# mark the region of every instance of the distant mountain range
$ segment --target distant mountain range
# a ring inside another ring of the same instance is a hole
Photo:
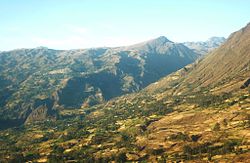
[[[203,54],[202,55],[206,54],[211,51],[218,47],[225,42],[226,39],[223,37],[213,37],[209,38],[207,41],[191,42],[184,42],[183,44],[194,51],[195,52],[199,54]]]

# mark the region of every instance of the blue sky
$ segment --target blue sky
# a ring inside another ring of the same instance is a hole
[[[191,41],[203,41],[212,36],[221,36],[228,37],[229,34],[245,26],[250,20],[250,0],[152,0],[0,0],[0,51],[21,48],[32,48],[40,46],[44,46],[56,49],[70,49],[95,47],[128,45],[143,41],[164,35],[169,39],[176,42]]]

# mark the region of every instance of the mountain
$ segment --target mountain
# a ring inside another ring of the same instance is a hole
[[[27,161],[40,162],[75,162],[79,161],[86,162],[190,162],[250,162],[250,137],[249,133],[250,123],[250,89],[249,84],[250,48],[250,23],[247,26],[232,34],[223,45],[200,60],[188,65],[183,68],[164,77],[160,80],[151,84],[139,92],[128,94],[114,98],[104,103],[90,107],[71,110],[64,110],[59,113],[61,117],[56,120],[50,119],[46,121],[26,124],[27,125],[0,131],[0,161],[5,162]],[[151,50],[152,44],[143,43],[135,46]],[[43,114],[42,110],[36,114]]]
[[[249,69],[250,71],[250,61],[249,56],[250,46],[249,48],[250,42],[250,25],[248,24],[247,26],[236,32],[230,35],[225,44],[221,45],[221,47],[215,50],[208,56],[200,61],[190,73],[182,82],[178,89],[185,89],[185,83],[188,83],[194,86],[198,86],[195,89],[205,87],[213,88],[217,92],[229,92],[233,90],[238,89],[249,79],[250,74]],[[191,91],[189,89],[185,91]]]
[[[56,50],[40,47],[33,49],[19,49],[0,53],[0,110],[1,120],[6,123],[1,123],[1,126],[18,122],[23,123],[23,121],[30,122],[48,117],[54,118],[59,110],[79,108],[85,108],[105,101],[123,94],[135,92],[158,80],[162,77],[175,71],[195,61],[198,55],[182,44],[169,41],[166,37],[162,36],[155,39],[127,47],[107,48],[80,49],[74,50]]]
[[[202,42],[204,41],[194,42],[184,42],[183,44],[194,51],[195,52],[199,54],[204,55],[213,50],[214,49],[218,48],[219,46],[223,44],[226,40],[224,37],[212,37],[210,38],[206,41]]]

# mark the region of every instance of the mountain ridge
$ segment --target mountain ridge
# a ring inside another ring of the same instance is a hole
[[[202,55],[204,55],[210,52],[214,49],[217,48],[225,42],[227,40],[223,37],[217,37],[213,36],[215,37],[210,37],[209,39],[205,41],[189,42],[183,42],[184,45],[193,50],[195,50],[193,51]]]
[[[37,116],[30,116],[34,118],[28,118],[28,115],[36,115],[37,109],[44,108],[46,112],[53,113],[57,110],[68,108],[74,109],[75,108],[92,106],[123,94],[137,91],[143,88],[149,84],[172,72],[177,70],[194,61],[199,55],[181,44],[172,42],[163,36],[152,40],[137,44],[133,46],[114,48],[97,48],[68,50],[57,50],[41,47],[33,49],[23,49],[0,53],[0,66],[1,78],[0,83],[3,87],[0,91],[1,98],[2,96],[0,113],[7,119],[14,117],[20,119],[28,119],[29,122],[36,119]],[[43,106],[46,105],[47,109]]]

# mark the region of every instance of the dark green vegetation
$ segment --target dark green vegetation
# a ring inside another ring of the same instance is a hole
[[[250,137],[249,133],[250,125],[250,87],[245,84],[249,80],[250,72],[249,52],[250,38],[250,24],[241,30],[232,34],[226,43],[202,60],[197,62],[167,76],[138,92],[114,98],[101,104],[90,107],[74,108],[63,108],[60,102],[55,104],[61,107],[56,113],[57,119],[52,117],[45,120],[30,123],[17,127],[0,131],[0,162],[23,162],[27,161],[40,162],[127,162],[135,161],[148,162],[209,162],[250,162]],[[47,111],[55,111],[48,109],[51,102],[59,97],[61,92],[57,92],[52,99],[37,100],[38,109],[30,115],[37,119]],[[78,91],[66,82],[65,91],[71,90]],[[78,77],[70,82],[81,83],[82,79]],[[40,103],[47,103],[41,107]],[[141,50],[136,46],[139,52]]]
[[[134,92],[141,89],[164,76],[173,72],[194,61],[199,55],[181,44],[171,42],[166,37],[159,37],[159,38],[131,46],[126,47],[71,50],[67,51],[47,49],[43,47],[34,49],[21,49],[0,53],[0,107],[1,123],[0,128],[4,128],[24,122],[30,122],[50,118],[58,118],[56,113],[60,110],[67,109],[71,109],[92,106],[123,94]]]

